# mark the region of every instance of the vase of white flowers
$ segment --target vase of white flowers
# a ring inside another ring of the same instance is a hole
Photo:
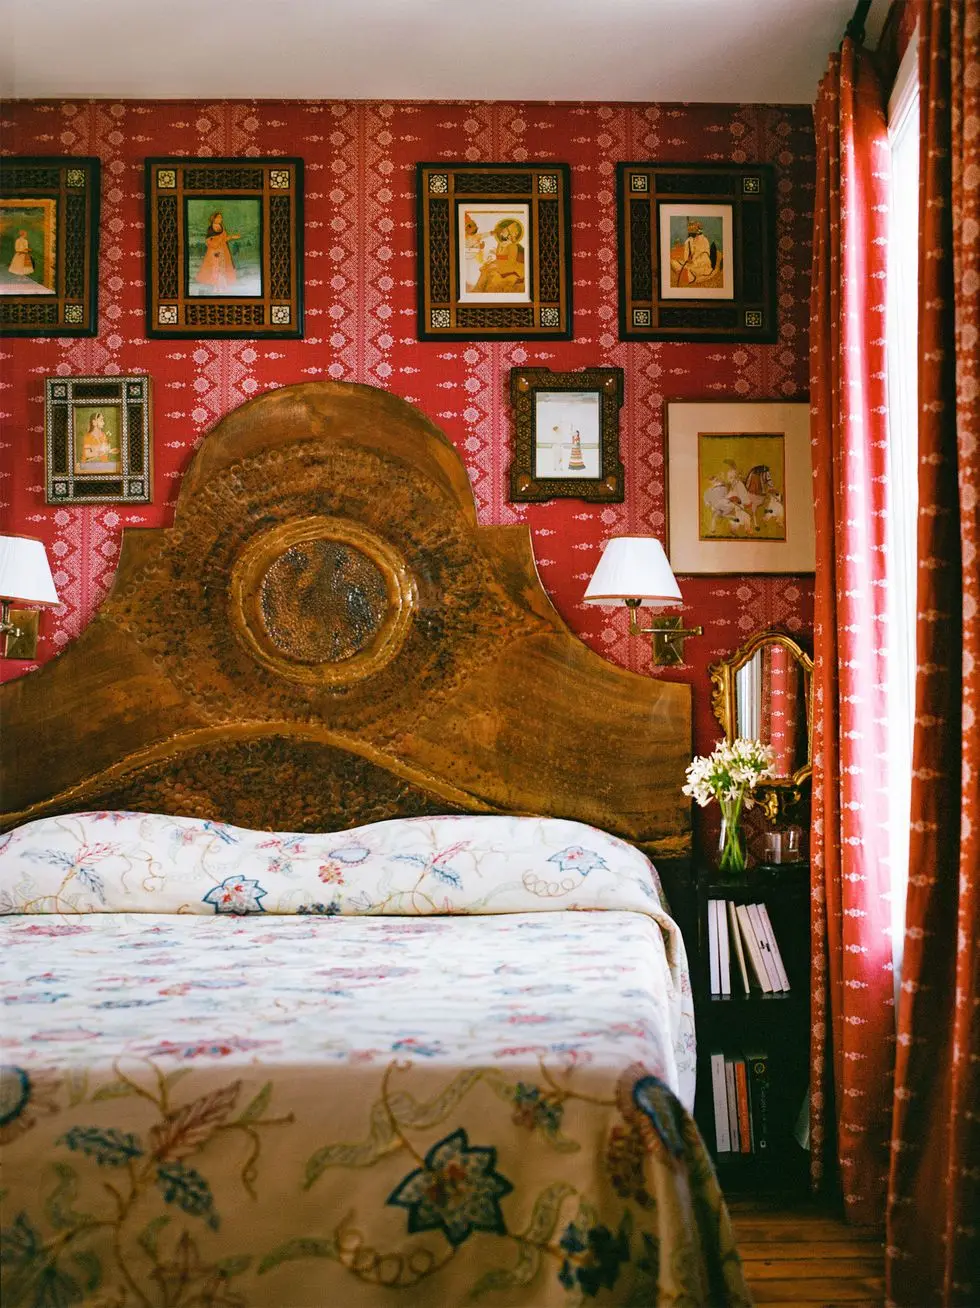
[[[727,876],[734,876],[745,870],[747,864],[742,813],[754,805],[753,791],[760,781],[770,778],[774,753],[771,747],[757,740],[738,737],[732,741],[719,741],[711,755],[694,757],[687,770],[687,781],[681,792],[690,796],[703,808],[713,801],[719,802],[722,818],[718,863],[719,872]]]

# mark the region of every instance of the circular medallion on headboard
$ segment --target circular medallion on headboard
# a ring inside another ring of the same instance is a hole
[[[415,586],[406,565],[390,544],[349,519],[317,516],[282,523],[253,537],[237,561],[232,574],[233,609],[242,635],[261,662],[294,681],[342,684],[373,675],[393,659],[404,643],[415,602]]]

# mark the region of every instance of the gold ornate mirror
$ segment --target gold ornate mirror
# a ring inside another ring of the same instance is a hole
[[[728,741],[740,736],[756,739],[772,746],[775,754],[774,777],[765,783],[763,805],[767,816],[775,819],[784,803],[799,798],[800,786],[812,773],[812,660],[792,637],[775,629],[756,633],[730,657],[708,668],[713,687],[712,707]]]

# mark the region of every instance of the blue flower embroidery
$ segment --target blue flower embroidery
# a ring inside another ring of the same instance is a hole
[[[602,1288],[612,1289],[618,1277],[621,1264],[629,1261],[630,1255],[629,1240],[625,1218],[616,1236],[603,1224],[587,1229],[572,1222],[565,1229],[558,1243],[566,1255],[558,1274],[558,1279],[566,1289],[573,1289],[577,1283],[586,1296],[595,1298]]]
[[[459,873],[447,865],[449,860],[461,851],[467,848],[470,842],[464,841],[452,845],[428,858],[421,854],[401,855],[393,855],[393,861],[403,861],[420,868],[423,874],[431,874],[444,883],[462,889],[462,881]]]
[[[238,838],[226,824],[206,820],[202,824],[204,829],[210,832],[225,844],[233,844],[238,843]]]
[[[296,910],[299,915],[314,915],[333,916],[341,914],[341,908],[340,901],[335,898],[328,904],[317,902],[301,905]]]
[[[506,1235],[506,1227],[498,1199],[512,1191],[513,1186],[495,1170],[496,1149],[492,1147],[469,1147],[466,1131],[460,1128],[434,1145],[425,1158],[423,1166],[410,1173],[386,1200],[387,1204],[404,1207],[409,1211],[408,1230],[410,1234],[440,1228],[453,1247],[460,1246],[475,1230]]]
[[[364,862],[369,856],[371,852],[368,848],[357,845],[348,845],[330,851],[329,857],[336,859],[344,864],[353,866]]]
[[[555,1136],[560,1129],[563,1115],[563,1104],[543,1094],[538,1087],[519,1081],[513,1091],[514,1113],[512,1119],[514,1123],[530,1130],[539,1129],[549,1136]]]
[[[584,876],[596,868],[607,868],[606,862],[596,853],[579,846],[570,846],[549,857],[548,862],[556,862],[563,873],[570,870],[577,870]]]
[[[265,911],[260,901],[267,894],[258,881],[235,876],[227,877],[220,885],[212,888],[203,898],[203,902],[210,904],[214,907],[217,914],[242,914]]]

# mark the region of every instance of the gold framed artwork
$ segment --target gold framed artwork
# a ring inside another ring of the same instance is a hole
[[[98,377],[52,377],[45,380],[45,497],[48,504],[151,503],[152,489],[150,378],[145,375]]]
[[[512,368],[509,388],[514,415],[513,454],[510,470],[510,498],[516,502],[574,498],[595,502],[621,502],[624,497],[624,476],[619,451],[619,412],[623,402],[623,368],[593,368],[559,374],[546,368]]]
[[[98,256],[100,189],[100,160],[93,157],[10,157],[0,158],[0,331],[7,336],[94,336],[98,328]]]
[[[418,245],[418,333],[421,340],[570,339],[572,335],[570,240],[569,166],[565,164],[418,164],[417,169]]]
[[[146,160],[147,332],[153,338],[300,338],[303,334],[303,161],[297,158],[155,158]]]
[[[682,574],[812,573],[815,568],[815,557],[809,412],[809,403],[773,401],[667,401],[664,411],[667,472],[667,548],[672,569]]]
[[[771,165],[751,165],[620,163],[617,167],[619,234],[620,328],[621,339],[692,341],[750,341],[769,344],[777,339],[777,312],[775,252],[775,177]]]

